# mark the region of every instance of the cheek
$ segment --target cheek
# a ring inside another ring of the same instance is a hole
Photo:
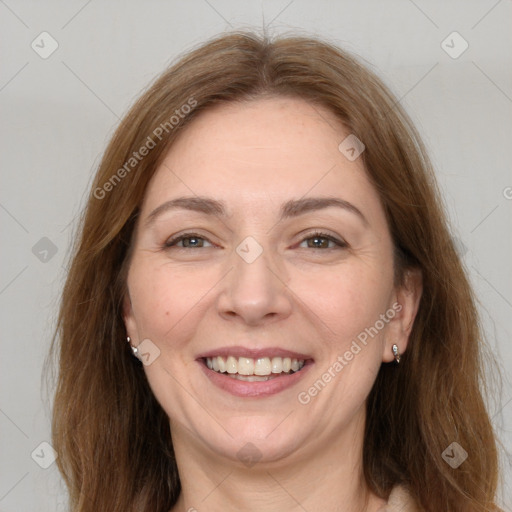
[[[192,329],[196,323],[194,319],[196,315],[201,315],[203,304],[202,299],[209,287],[204,274],[173,270],[164,265],[156,267],[140,264],[133,266],[130,287],[132,305],[140,336],[148,338],[160,345],[172,339],[174,348],[179,347],[181,339],[187,339],[186,329]]]
[[[384,273],[377,267],[371,268],[365,263],[356,262],[340,267],[336,270],[327,270],[311,275],[304,275],[291,286],[296,296],[304,302],[318,317],[325,328],[326,335],[330,341],[335,341],[338,349],[340,344],[348,343],[366,328],[373,326],[379,316],[387,310],[389,297],[393,286],[392,279],[392,270]]]

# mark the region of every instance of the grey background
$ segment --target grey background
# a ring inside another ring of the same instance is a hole
[[[278,0],[274,1],[194,0],[188,2],[168,1],[30,1],[0,0],[0,80],[2,184],[0,202],[2,258],[0,281],[0,307],[2,318],[0,392],[0,512],[64,511],[65,495],[55,463],[44,469],[39,466],[51,462],[51,449],[39,443],[50,441],[50,405],[41,382],[42,365],[48,349],[76,217],[104,148],[118,121],[143,88],[179,54],[207,38],[227,30],[267,26],[271,34],[290,31],[321,35],[361,57],[387,82],[415,121],[431,154],[459,247],[478,295],[490,352],[503,368],[504,384],[490,405],[494,426],[507,451],[500,454],[503,471],[501,505],[512,511],[512,384],[512,343],[511,229],[512,187],[511,163],[512,103],[512,4],[510,0],[452,1],[400,0],[376,1]],[[44,60],[30,45],[39,43],[39,51],[49,51],[50,40],[39,35],[45,30],[59,43],[56,51]],[[458,31],[470,47],[457,58],[453,58],[464,42],[449,34]],[[442,47],[452,46],[452,57]]]

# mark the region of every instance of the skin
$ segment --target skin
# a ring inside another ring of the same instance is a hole
[[[183,489],[174,511],[274,510],[307,511],[343,510],[376,512],[386,502],[369,491],[362,478],[362,452],[366,400],[382,363],[393,361],[392,343],[404,353],[421,294],[421,277],[408,272],[404,288],[394,287],[392,242],[379,196],[369,181],[360,157],[351,163],[337,148],[348,133],[330,112],[299,99],[278,97],[217,106],[199,115],[179,136],[149,184],[136,229],[133,254],[128,275],[128,293],[124,305],[124,321],[133,346],[148,338],[161,352],[144,370],[154,393],[168,415]],[[254,348],[279,347],[307,354],[315,361],[296,385],[268,397],[236,397],[211,384],[196,360],[200,354],[215,348],[236,345]],[[298,393],[308,390],[350,347],[353,340],[399,302],[401,309],[307,405],[298,402]],[[348,210],[330,207],[278,222],[279,207],[287,200],[316,196],[340,197],[360,209],[367,222]],[[168,210],[146,226],[149,214],[167,200],[186,195],[208,196],[226,202],[227,218],[184,210]],[[261,255],[249,265],[234,249],[249,235],[264,249]],[[184,241],[165,249],[164,244],[173,235],[191,232],[201,236],[190,249]],[[249,468],[236,453],[251,442],[260,460]],[[322,249],[313,243],[315,228],[349,244],[343,248],[323,239]]]

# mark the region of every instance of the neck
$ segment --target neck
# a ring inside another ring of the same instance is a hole
[[[321,446],[301,447],[302,453],[295,452],[285,459],[269,462],[260,461],[250,468],[217,455],[208,454],[194,443],[189,433],[173,426],[173,441],[182,487],[180,497],[172,512],[192,512],[196,511],[223,512],[227,510],[256,510],[262,512],[279,510],[293,512],[337,510],[355,512],[375,512],[387,502],[370,492],[364,481],[362,469],[362,454],[364,423],[364,406],[347,427]]]

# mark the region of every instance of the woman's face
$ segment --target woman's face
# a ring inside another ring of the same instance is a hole
[[[299,99],[281,97],[218,106],[199,115],[180,135],[148,186],[138,223],[128,278],[129,297],[125,300],[125,323],[133,345],[141,344],[146,375],[155,396],[169,416],[173,436],[210,455],[232,459],[274,460],[309,456],[329,447],[345,429],[360,423],[363,405],[383,361],[393,361],[391,346],[394,342],[404,352],[414,308],[406,293],[394,287],[392,242],[379,196],[367,177],[361,158],[340,144],[349,134],[330,112]]]

